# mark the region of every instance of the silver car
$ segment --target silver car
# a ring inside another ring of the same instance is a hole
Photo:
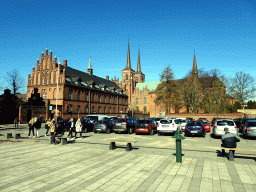
[[[244,126],[243,133],[243,134],[245,137],[252,136],[254,136],[255,138],[256,134],[256,120],[249,120],[247,121],[246,122]]]
[[[101,132],[106,132],[108,134],[112,132],[113,130],[113,122],[110,120],[103,120],[96,122],[94,125],[93,131],[94,133]]]
[[[228,128],[230,133],[234,133],[234,134],[238,135],[238,131],[237,127],[235,123],[232,119],[220,119],[222,120],[217,119],[214,124],[213,127],[213,136],[221,136],[225,134],[224,128]]]

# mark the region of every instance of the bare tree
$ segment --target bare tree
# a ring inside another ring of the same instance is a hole
[[[16,95],[17,92],[23,89],[24,85],[25,85],[24,83],[24,79],[20,75],[18,70],[16,69],[13,70],[6,73],[7,77],[6,75],[5,79],[7,83],[7,87],[10,88],[14,95]]]
[[[228,88],[231,95],[239,100],[239,101],[244,102],[254,96],[255,89],[254,82],[255,81],[253,77],[249,74],[242,72],[237,72],[235,75],[235,77],[231,79],[230,84]]]

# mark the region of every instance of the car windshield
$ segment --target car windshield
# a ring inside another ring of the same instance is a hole
[[[118,123],[122,123],[125,122],[125,119],[118,119],[114,122]]]
[[[179,119],[177,120],[181,123],[186,123],[186,120],[184,119]]]
[[[196,121],[191,121],[186,124],[189,126],[200,126],[200,123]]]
[[[256,127],[256,122],[248,122],[248,126]]]
[[[163,124],[169,124],[172,123],[168,120],[160,120],[160,123]]]
[[[225,120],[227,121],[223,120],[225,121],[217,121],[217,125],[220,126],[234,126],[234,122],[233,121],[229,121]]]
[[[109,122],[106,120],[101,120],[96,123],[100,124],[103,124]]]
[[[137,124],[148,124],[149,122],[149,120],[139,120],[138,119]]]
[[[164,118],[155,118],[155,121],[159,121],[160,120]]]
[[[204,125],[205,124],[209,124],[208,121],[202,121]]]

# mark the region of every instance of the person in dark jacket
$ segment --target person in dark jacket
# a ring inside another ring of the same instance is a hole
[[[237,144],[235,143],[240,142],[240,139],[234,134],[229,132],[228,128],[224,128],[225,133],[226,134],[222,135],[221,142],[222,140],[222,145],[220,146],[227,148],[236,148]]]
[[[34,127],[36,128],[36,137],[39,137],[39,131],[41,127],[42,120],[42,116],[41,116],[38,118],[35,117]]]
[[[64,125],[63,120],[61,117],[60,119],[57,123],[57,128],[56,133],[59,134],[64,134],[65,129]]]
[[[68,128],[69,132],[68,137],[69,139],[69,135],[72,140],[73,140],[73,136],[72,133],[74,129],[75,131],[75,123],[73,118],[71,118],[68,123]]]

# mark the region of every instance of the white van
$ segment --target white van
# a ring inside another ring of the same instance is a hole
[[[87,119],[89,119],[95,121],[100,121],[104,119],[104,118],[109,116],[105,115],[88,115],[84,118]]]

